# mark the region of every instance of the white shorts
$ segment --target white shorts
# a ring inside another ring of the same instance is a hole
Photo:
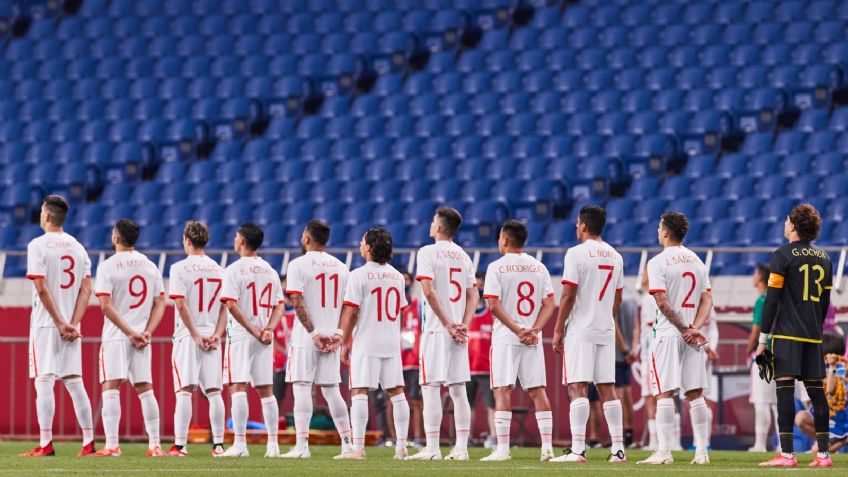
[[[500,387],[515,386],[518,379],[523,390],[546,386],[546,375],[544,355],[544,351],[541,343],[533,346],[502,344],[493,345],[490,351],[491,372],[490,377],[491,388],[495,389]]]
[[[273,384],[273,349],[271,344],[265,345],[251,335],[235,339],[227,344],[223,368],[223,380],[225,384],[248,383],[255,387]]]
[[[655,396],[665,392],[679,390],[684,393],[696,389],[707,389],[709,385],[706,369],[707,362],[706,353],[686,344],[681,336],[662,336],[656,338],[653,344],[651,361],[652,391]]]
[[[640,373],[641,396],[645,397],[652,396],[651,378],[652,374],[651,370],[651,348],[653,341],[653,331],[646,333],[644,331],[640,338],[640,365],[641,375]]]
[[[190,336],[185,336],[174,341],[172,352],[172,372],[175,392],[187,386],[199,386],[201,390],[222,389],[222,354],[220,349],[205,351],[198,346]]]
[[[753,404],[772,405],[777,405],[776,392],[776,381],[773,380],[769,383],[759,378],[759,371],[756,364],[752,364],[752,367],[750,375],[751,383],[749,399],[749,403]]]
[[[388,357],[371,356],[357,353],[351,353],[350,374],[350,389],[364,388],[375,389],[381,386],[383,390],[388,390],[398,387],[403,387],[404,385],[402,361],[400,355],[396,356]]]
[[[139,350],[132,345],[128,338],[116,340],[106,341],[101,344],[99,359],[99,371],[101,383],[114,380],[129,380],[133,385],[143,383],[152,383],[151,359],[152,355],[150,344]]]
[[[291,347],[289,351],[286,372],[286,382],[302,382],[320,385],[336,385],[341,382],[340,371],[340,354],[338,350],[331,352],[322,352],[315,349],[303,347]]]
[[[446,333],[436,333],[431,332],[421,334],[421,348],[419,360],[419,381],[421,385],[437,384],[448,385],[462,383],[470,381],[470,369],[468,349],[467,343],[457,343]]]
[[[81,340],[77,338],[74,342],[69,342],[62,339],[56,327],[46,327],[42,328],[34,328],[30,330],[28,355],[29,359],[29,377],[34,378],[40,376],[52,375],[58,378],[70,376],[81,376]]]
[[[579,337],[569,338],[567,335],[564,341],[563,376],[563,384],[576,383],[615,384],[615,362],[616,352],[614,343],[601,344],[593,343]]]

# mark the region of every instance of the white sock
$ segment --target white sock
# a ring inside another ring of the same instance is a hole
[[[34,384],[36,391],[36,408],[38,421],[40,429],[40,447],[44,447],[48,444],[52,442],[52,428],[55,409],[54,383],[56,379],[52,376],[39,376],[34,379]]]
[[[174,443],[178,446],[186,446],[188,431],[192,415],[192,393],[184,391],[180,391],[176,393],[176,402],[174,420]]]
[[[612,444],[611,452],[614,454],[624,450],[623,435],[623,412],[620,400],[616,400],[612,401],[608,401],[603,404],[604,415],[607,422]]]
[[[345,402],[341,395],[339,385],[327,386],[321,388],[323,396],[327,403],[336,428],[341,438],[343,451],[349,450],[352,446],[351,426],[347,407]]]
[[[105,437],[105,447],[108,449],[115,449],[119,446],[118,431],[119,423],[121,415],[120,398],[120,394],[118,390],[107,390],[102,392],[102,408],[101,412]]]
[[[443,415],[440,386],[422,386],[423,408],[423,420],[427,443],[426,446],[428,450],[438,450],[440,446],[440,431]]]
[[[293,410],[296,434],[296,448],[301,449],[308,448],[308,443],[309,429],[313,411],[313,407],[312,388],[311,384],[297,383],[293,383],[294,406]]]
[[[159,407],[153,390],[149,390],[138,395],[141,404],[143,417],[145,422],[145,427],[149,437],[149,448],[152,449],[160,445],[160,424]]]
[[[668,455],[671,451],[675,420],[674,403],[673,399],[669,398],[657,399],[656,422],[658,445],[658,452],[662,455]]]
[[[510,448],[510,437],[512,412],[508,411],[495,411],[495,426],[497,437],[497,451],[501,453],[508,453]]]
[[[648,447],[652,449],[657,449],[657,428],[655,419],[649,419],[647,422],[649,437]]]
[[[570,420],[570,428],[572,436],[572,444],[571,448],[572,452],[579,454],[585,452],[586,431],[586,427],[590,412],[590,404],[588,399],[582,397],[572,401],[570,405],[570,410],[569,414]]]
[[[676,410],[674,417],[674,423],[672,429],[672,439],[671,441],[674,448],[682,448],[681,439],[681,418],[680,414]]]
[[[352,427],[354,450],[364,450],[365,437],[368,419],[369,410],[368,405],[368,398],[367,394],[361,394],[351,396],[351,410],[350,415]]]
[[[471,416],[471,410],[465,383],[450,385],[448,389],[453,403],[456,434],[456,444],[455,448],[460,451],[467,450],[467,445],[470,432]]]
[[[248,405],[246,392],[236,392],[231,394],[231,415],[233,422],[234,441],[233,446],[240,448],[246,447],[246,429],[248,417]]]
[[[267,446],[270,448],[278,448],[279,407],[275,396],[272,395],[261,399],[261,403],[264,421],[266,427],[268,439]]]
[[[71,379],[67,379],[63,382],[72,400],[76,416],[83,435],[83,446],[87,445],[93,441],[93,424],[91,404],[82,380],[79,376]]]
[[[402,393],[391,397],[393,409],[393,417],[396,435],[396,449],[405,449],[407,445],[408,435],[408,430],[410,418],[410,410],[409,405],[404,393]]]
[[[542,443],[541,447],[542,451],[553,450],[552,443],[552,431],[553,423],[551,411],[539,411],[535,413],[538,430],[539,428]]]
[[[221,395],[221,391],[213,391],[206,394],[209,404],[209,414],[210,426],[212,430],[213,440],[213,444],[223,444],[224,440],[225,418],[225,407],[223,399]]]
[[[709,445],[710,419],[710,411],[703,397],[700,397],[690,402],[690,416],[693,432],[693,438],[696,449],[696,454],[701,454],[706,452]]]

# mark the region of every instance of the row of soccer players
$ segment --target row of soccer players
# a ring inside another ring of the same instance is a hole
[[[90,295],[90,259],[81,245],[61,228],[69,207],[62,197],[48,196],[42,205],[41,224],[46,233],[28,245],[27,275],[34,283],[29,373],[35,380],[41,441],[31,456],[52,455],[53,382],[61,376],[71,393],[84,436],[82,455],[118,455],[119,386],[128,379],[138,392],[150,441],[148,455],[185,456],[192,392],[199,386],[209,398],[214,457],[246,457],[247,385],[259,392],[268,436],[266,457],[309,458],[308,428],[312,412],[311,385],[320,385],[342,440],[341,459],[363,459],[369,389],[386,388],[392,402],[397,440],[396,459],[440,460],[439,431],[442,418],[440,386],[446,386],[453,401],[457,442],[445,459],[466,460],[471,411],[464,388],[470,377],[467,346],[468,328],[478,297],[472,260],[452,239],[462,222],[459,212],[446,206],[435,211],[429,234],[436,242],[418,251],[416,277],[423,289],[420,382],[423,390],[426,449],[407,457],[409,406],[404,396],[399,315],[406,302],[403,276],[391,266],[393,237],[384,228],[370,228],[361,239],[360,252],[367,263],[349,273],[344,263],[324,251],[331,230],[323,221],[309,221],[301,238],[304,254],[289,263],[285,292],[274,269],[258,256],[264,232],[254,224],[241,225],[233,241],[240,258],[223,270],[203,252],[210,235],[204,223],[188,221],[182,242],[189,257],[171,266],[168,293],[179,315],[174,331],[173,374],[177,397],[174,446],[166,453],[160,448],[158,405],[152,389],[150,338],[165,311],[165,288],[157,266],[133,248],[141,230],[132,220],[119,220],[111,237],[116,253],[99,265],[94,290],[105,316],[98,372],[103,391],[102,417],[106,440],[104,449],[94,450],[90,405],[81,384],[79,324]],[[564,380],[571,398],[570,418],[573,447],[555,458],[552,446],[553,419],[547,395],[541,331],[555,313],[554,291],[547,267],[523,251],[529,231],[520,221],[509,220],[501,227],[498,244],[502,257],[488,266],[483,295],[496,319],[492,342],[491,384],[496,398],[495,422],[498,446],[484,461],[510,460],[511,392],[517,380],[533,400],[542,442],[541,461],[585,462],[585,430],[589,412],[588,383],[596,382],[613,442],[610,462],[625,463],[621,406],[614,393],[616,341],[621,339],[615,324],[623,286],[623,257],[601,239],[607,213],[598,206],[582,207],[575,229],[580,243],[565,254],[562,295],[553,340],[554,349],[564,354]],[[642,463],[671,463],[670,446],[674,415],[672,394],[682,390],[691,404],[697,463],[706,464],[709,412],[700,391],[706,386],[705,339],[699,331],[711,310],[710,285],[703,262],[681,244],[689,226],[683,214],[667,213],[659,220],[658,237],[665,250],[648,263],[650,290],[658,306],[652,357],[652,388],[657,398],[658,452]],[[272,392],[272,334],[283,313],[283,293],[292,296],[298,319],[294,326],[286,379],[294,385],[296,445],[282,456],[277,445],[278,407]],[[223,451],[224,422],[223,383],[229,387],[235,441]],[[340,364],[350,365],[351,408],[347,408],[339,390]],[[226,328],[227,343],[222,365],[221,338]]]

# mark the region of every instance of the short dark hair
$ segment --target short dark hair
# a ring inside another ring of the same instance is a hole
[[[846,346],[844,337],[834,332],[824,332],[822,335],[822,354],[837,354],[841,356],[845,356]]]
[[[475,278],[481,279],[479,278],[485,279],[486,273],[481,271],[477,271],[475,274]]]
[[[789,220],[794,226],[799,238],[803,242],[811,242],[817,239],[821,228],[821,217],[818,211],[811,204],[806,203],[795,206],[789,214]]]
[[[389,231],[382,227],[371,227],[365,234],[364,238],[365,242],[371,249],[371,260],[382,265],[390,262],[392,258],[393,248],[393,240]]]
[[[204,248],[210,239],[210,234],[208,226],[203,222],[192,220],[190,220],[185,223],[184,232],[184,237],[188,239],[194,248]]]
[[[126,247],[134,247],[140,235],[140,228],[137,223],[129,219],[121,219],[116,222],[114,229],[117,233],[119,242]]]
[[[308,222],[305,229],[310,238],[316,242],[319,246],[326,246],[330,237],[330,226],[324,221],[315,219]]]
[[[768,281],[770,274],[770,268],[769,264],[763,263],[758,263],[755,268],[756,273],[759,277],[764,283]]]
[[[57,226],[62,226],[67,216],[69,209],[68,203],[63,196],[53,194],[45,197],[42,205],[46,207],[47,211],[50,215],[50,224]]]
[[[458,230],[462,222],[461,214],[455,209],[450,207],[439,207],[436,211],[435,215],[440,219],[441,223],[445,230],[445,234],[451,237],[453,237]]]
[[[514,219],[510,219],[505,221],[501,228],[501,232],[507,236],[511,245],[520,248],[524,246],[528,237],[528,230],[525,224],[520,221]]]
[[[679,212],[664,212],[661,217],[662,226],[669,234],[672,240],[676,242],[682,242],[687,234],[689,227],[688,220],[685,215]]]
[[[259,226],[253,223],[242,223],[237,230],[237,234],[241,236],[245,241],[246,246],[253,251],[257,251],[262,244],[264,239],[264,232]]]
[[[606,221],[606,212],[604,208],[596,205],[585,205],[579,210],[578,218],[581,223],[585,224],[589,233],[594,236],[600,236],[604,229]]]

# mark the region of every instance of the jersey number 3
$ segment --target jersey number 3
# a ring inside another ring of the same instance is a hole
[[[823,267],[817,264],[810,267],[810,264],[804,264],[799,269],[800,272],[804,273],[804,286],[802,299],[805,301],[819,302],[823,291],[821,283],[825,275],[825,271]],[[818,277],[814,282],[817,289],[817,295],[810,295],[809,291],[810,273],[810,268],[818,273]]]

